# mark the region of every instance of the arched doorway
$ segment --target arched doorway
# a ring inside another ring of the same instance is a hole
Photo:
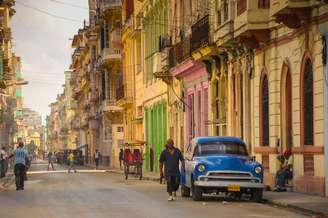
[[[281,87],[281,153],[287,148],[291,148],[293,145],[292,112],[292,83],[290,70],[287,64],[284,63],[282,70]]]

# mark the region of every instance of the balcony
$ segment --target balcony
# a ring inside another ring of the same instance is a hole
[[[112,65],[121,61],[121,49],[119,48],[104,48],[101,54],[101,63],[104,65]]]
[[[181,41],[172,46],[172,48],[169,54],[169,63],[170,67],[174,67],[185,61],[187,59],[191,57],[190,48],[190,37],[186,37]]]
[[[237,15],[234,21],[234,36],[239,39],[239,41],[245,44],[251,48],[255,48],[259,47],[260,43],[266,43],[270,38],[270,31],[269,27],[270,17],[269,0],[238,0],[236,6],[236,13]]]
[[[277,23],[282,23],[288,27],[291,28],[297,28],[301,27],[303,22],[307,20],[311,15],[311,8],[321,3],[319,1],[299,0],[271,0],[270,11],[270,15],[276,18]]]
[[[231,41],[234,37],[234,26],[235,2],[233,1],[228,1],[230,2],[226,2],[220,11],[216,16],[217,23],[216,28],[214,32],[214,39],[213,39],[216,43],[218,47],[219,47]],[[244,12],[245,8],[246,10],[245,5],[239,5],[239,10]]]
[[[191,52],[194,52],[203,47],[207,47],[205,46],[209,45],[209,32],[210,28],[209,23],[209,15],[207,15],[201,19],[191,27],[192,30],[190,44],[191,42]]]
[[[100,3],[100,9],[104,12],[108,10],[111,10],[120,8],[122,5],[122,1],[120,0],[101,0]]]
[[[126,105],[129,105],[133,103],[133,97],[132,92],[128,87],[127,85],[121,85],[116,91],[116,95],[117,105],[123,107]]]
[[[122,112],[123,110],[123,108],[116,105],[116,100],[111,100],[107,99],[103,101],[102,106],[102,111],[104,112],[111,113],[115,113]]]

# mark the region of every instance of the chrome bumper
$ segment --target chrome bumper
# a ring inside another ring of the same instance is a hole
[[[264,187],[263,183],[248,182],[232,181],[196,181],[195,180],[194,185],[202,187],[206,187],[221,188],[226,188],[231,185],[241,186],[239,187],[241,188],[254,188],[263,189]]]

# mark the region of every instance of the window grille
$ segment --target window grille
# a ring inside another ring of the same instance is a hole
[[[262,146],[269,146],[269,90],[267,76],[264,76],[262,83],[262,88],[261,92],[262,92],[261,104],[262,108],[261,112],[262,126],[261,124],[262,134]]]
[[[304,144],[307,145],[313,145],[313,80],[312,63],[308,60],[306,63],[304,75],[304,79],[303,83],[304,83],[303,89],[304,107],[304,111],[303,115],[304,121],[303,126],[304,124]]]

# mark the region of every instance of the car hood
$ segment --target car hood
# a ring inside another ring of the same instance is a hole
[[[248,171],[252,168],[253,168],[251,163],[249,157],[245,156],[231,155],[212,155],[214,156],[195,157],[194,160],[195,160],[197,164],[203,164],[206,166],[207,170],[229,170],[244,171]]]

